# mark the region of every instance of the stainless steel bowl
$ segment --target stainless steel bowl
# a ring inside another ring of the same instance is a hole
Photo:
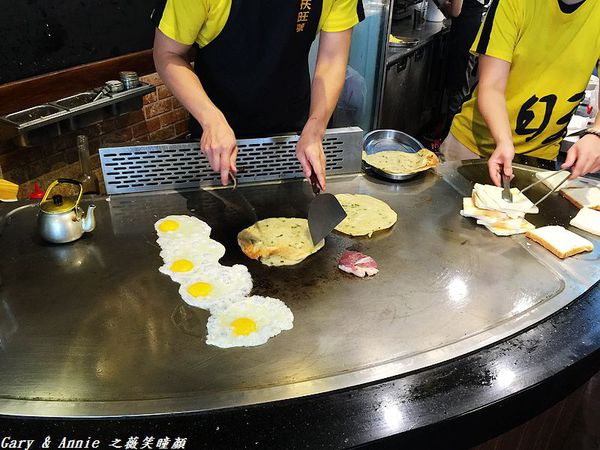
[[[366,134],[363,139],[363,151],[369,155],[383,151],[400,151],[410,153],[415,153],[424,147],[418,140],[407,134],[398,130],[386,129],[372,131]],[[363,165],[365,169],[385,178],[397,181],[402,181],[412,179],[420,173],[402,174],[390,173],[377,168],[370,165],[363,160]]]

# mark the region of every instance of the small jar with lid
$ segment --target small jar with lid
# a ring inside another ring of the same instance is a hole
[[[139,86],[139,78],[137,72],[131,71],[120,71],[119,76],[120,80],[126,90],[134,88]]]

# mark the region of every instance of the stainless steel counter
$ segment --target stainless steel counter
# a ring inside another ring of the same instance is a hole
[[[386,67],[390,66],[403,57],[430,43],[433,39],[441,33],[445,33],[449,31],[449,21],[439,22],[424,22],[419,29],[414,29],[412,19],[405,19],[392,23],[391,34],[395,36],[408,38],[419,39],[419,44],[409,48],[397,47],[388,45],[386,59]]]
[[[444,52],[446,37],[442,35],[449,30],[443,23],[424,22],[420,30],[413,30],[411,20],[402,20],[392,24],[392,34],[399,37],[418,39],[418,43],[410,48],[404,48],[388,45],[386,57],[386,70],[382,98],[381,113],[379,119],[378,127],[395,129],[403,131],[415,136],[420,136],[426,127],[434,118],[441,105],[441,100],[443,96],[445,71]]]
[[[98,227],[92,234],[68,246],[49,246],[34,234],[35,207],[23,208],[10,216],[0,238],[2,253],[0,307],[0,414],[79,416],[131,415],[206,410],[290,398],[356,385],[412,371],[468,353],[516,333],[565,306],[600,279],[600,241],[595,251],[563,262],[523,237],[498,238],[459,214],[462,196],[470,190],[470,180],[483,179],[486,168],[479,162],[460,167],[442,166],[439,175],[429,173],[407,183],[393,184],[361,176],[342,176],[330,181],[331,192],[367,193],[388,202],[400,215],[395,228],[362,240],[332,234],[323,250],[294,267],[270,268],[247,259],[238,248],[234,237],[250,220],[227,206],[218,196],[231,200],[226,190],[124,195],[96,199]],[[245,263],[252,273],[257,294],[280,297],[295,314],[294,328],[255,348],[221,349],[205,345],[207,312],[188,307],[177,295],[177,285],[157,271],[161,262],[153,228],[154,220],[171,213],[195,214],[214,227],[213,237],[228,247],[223,264]],[[311,191],[304,182],[241,187],[246,197],[256,206],[259,218],[274,216],[305,217]],[[358,279],[337,270],[335,262],[345,248],[359,249],[379,261],[381,272],[373,279]],[[565,223],[576,211],[564,198],[556,197],[542,204],[540,215],[533,218],[535,223]],[[526,184],[533,174],[529,168],[519,170],[518,182]]]

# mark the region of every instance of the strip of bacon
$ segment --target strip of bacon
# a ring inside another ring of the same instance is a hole
[[[359,252],[346,250],[338,262],[338,268],[343,271],[354,275],[358,277],[372,276],[378,273],[377,263],[374,259]]]

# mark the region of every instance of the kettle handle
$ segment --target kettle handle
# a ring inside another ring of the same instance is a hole
[[[78,181],[73,179],[65,178],[59,178],[52,182],[48,187],[40,203],[41,204],[46,201],[51,191],[56,185],[61,184],[71,184],[75,185],[79,187],[79,191],[77,201],[76,199],[75,206],[79,205],[83,192],[83,188],[82,183]]]

